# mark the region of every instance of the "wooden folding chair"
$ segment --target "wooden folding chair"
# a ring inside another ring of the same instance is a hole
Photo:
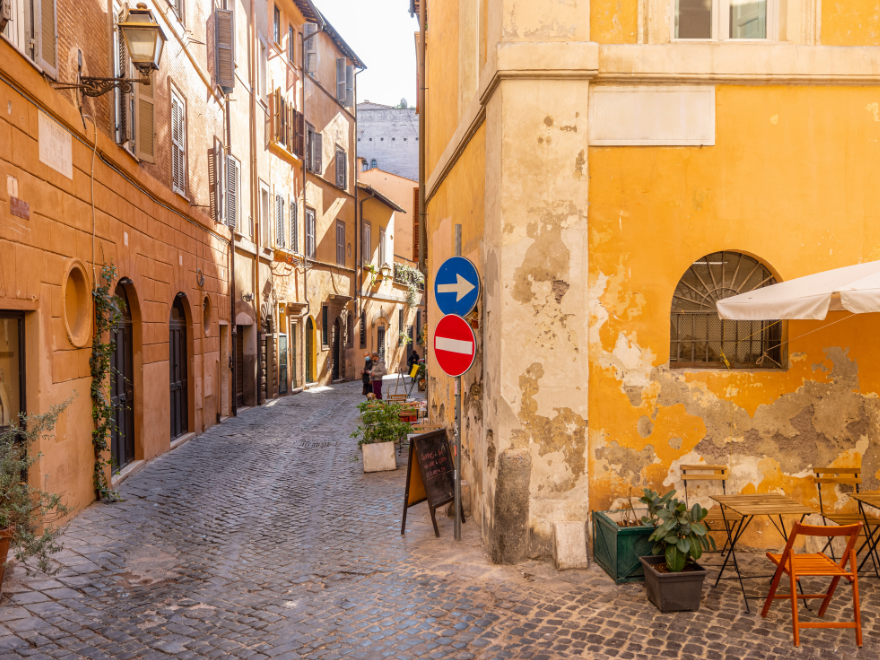
[[[836,512],[824,512],[823,492],[822,488],[823,484],[831,484],[832,488],[837,485],[842,484],[852,485],[856,493],[859,493],[859,486],[862,482],[860,475],[862,468],[817,467],[813,469],[815,475],[814,480],[819,494],[820,513],[825,523],[829,521],[839,525],[850,525],[867,521],[865,540],[856,552],[857,557],[866,546],[871,547],[868,538],[870,533],[879,533],[880,523],[880,518],[858,511],[852,513]],[[880,578],[880,568],[874,552],[870,552],[876,576]],[[823,552],[830,547],[832,558],[836,561],[833,545],[830,538],[823,550]]]
[[[794,645],[799,647],[799,632],[801,628],[855,628],[857,646],[862,646],[862,635],[858,589],[858,573],[855,546],[864,524],[860,523],[844,526],[813,526],[795,522],[790,536],[782,554],[767,553],[767,557],[777,565],[770,590],[761,613],[761,617],[766,617],[774,599],[791,599]],[[820,598],[824,600],[817,615],[822,618],[842,577],[852,584],[853,608],[855,620],[851,622],[800,622],[798,616],[798,599]],[[793,549],[798,536],[828,537],[849,536],[848,543],[839,564],[823,553],[796,554]],[[798,594],[796,586],[803,577],[833,577],[830,586],[826,594]],[[790,578],[790,594],[775,595],[783,572]]]
[[[386,401],[393,402],[401,402],[405,403],[407,399],[407,394],[391,394],[386,397]]]
[[[690,509],[688,501],[688,481],[721,481],[722,494],[726,494],[726,482],[729,477],[729,468],[725,465],[715,465],[698,464],[694,465],[680,465],[685,491],[686,504]],[[733,529],[742,519],[742,515],[730,510],[723,512],[721,506],[717,504],[710,508],[704,521],[711,531],[725,531],[729,538]],[[726,537],[724,546],[721,551],[722,557],[729,541]]]

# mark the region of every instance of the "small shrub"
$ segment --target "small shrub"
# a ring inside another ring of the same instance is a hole
[[[69,513],[69,509],[62,503],[60,495],[45,492],[28,484],[25,476],[43,455],[32,451],[34,443],[41,439],[52,437],[60,414],[66,409],[75,397],[75,392],[71,397],[42,414],[21,414],[19,423],[0,433],[0,529],[12,531],[10,545],[16,559],[24,565],[29,575],[36,569],[48,574],[54,573],[49,556],[60,551],[63,546],[58,540],[63,528],[52,524]]]
[[[652,554],[664,554],[667,568],[671,572],[681,572],[689,562],[699,559],[703,551],[715,550],[715,541],[708,533],[708,527],[702,522],[709,512],[696,502],[689,512],[685,504],[673,496],[677,491],[673,490],[661,496],[656,492],[646,488],[640,500],[648,506],[648,515],[641,518],[643,523],[653,525],[656,529],[648,539],[655,542]]]
[[[395,402],[380,401],[366,401],[357,405],[361,414],[360,423],[352,433],[351,437],[359,438],[358,445],[395,441],[411,432],[411,425],[400,420],[399,413],[403,410],[403,406]]]

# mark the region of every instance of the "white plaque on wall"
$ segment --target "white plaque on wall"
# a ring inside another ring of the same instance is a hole
[[[589,142],[595,146],[710,146],[715,144],[715,86],[638,86],[591,86],[589,121]]]
[[[63,127],[43,112],[39,112],[39,160],[72,180],[72,137]]]

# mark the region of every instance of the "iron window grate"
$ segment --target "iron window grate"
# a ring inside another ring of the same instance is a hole
[[[718,252],[706,256],[694,262],[679,282],[674,292],[671,314],[670,363],[672,367],[726,368],[722,356],[722,350],[733,369],[782,368],[781,324],[771,320],[757,321],[741,321],[721,320],[717,313],[715,303],[720,300],[777,283],[774,276],[764,265],[748,255],[734,252]]]

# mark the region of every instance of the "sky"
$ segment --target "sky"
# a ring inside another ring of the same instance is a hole
[[[357,76],[357,102],[369,101],[394,106],[404,97],[410,106],[414,106],[416,101],[416,67],[414,34],[418,29],[418,20],[409,16],[409,0],[313,0],[315,5],[365,64],[368,68]]]

